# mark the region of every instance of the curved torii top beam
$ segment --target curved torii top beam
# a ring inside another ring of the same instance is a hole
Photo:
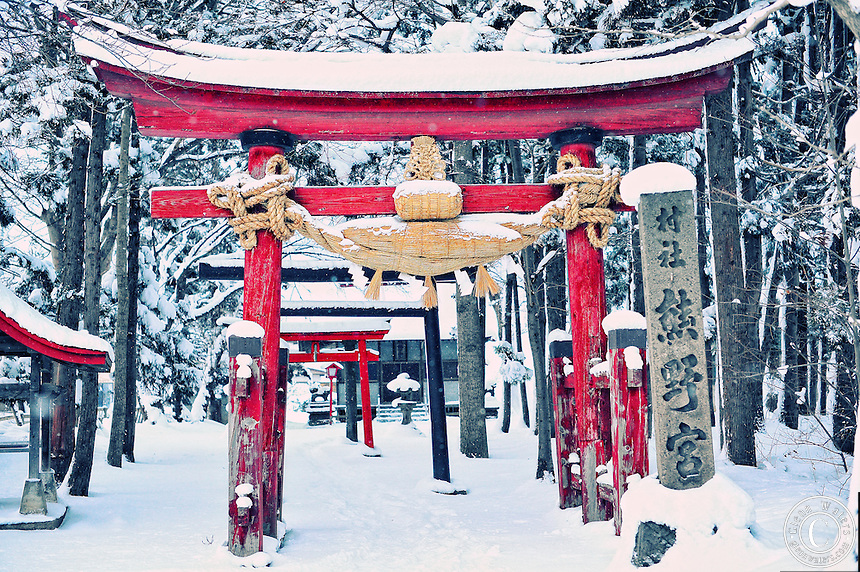
[[[109,371],[112,358],[112,348],[108,342],[90,334],[69,329],[50,320],[38,312],[4,286],[0,284],[0,345],[0,354],[15,355],[38,353],[51,359],[82,369],[90,369],[98,371]]]
[[[702,97],[726,88],[734,62],[751,54],[755,44],[742,33],[746,13],[709,29],[661,44],[568,55],[514,52],[481,52],[461,54],[304,53],[224,47],[184,41],[161,41],[100,17],[88,16],[75,28],[75,49],[113,95],[133,100],[140,130],[145,135],[218,138],[238,138],[241,132],[256,129],[279,129],[305,140],[395,140],[425,134],[444,139],[542,138],[570,128],[587,127],[618,135],[690,131],[701,126]]]

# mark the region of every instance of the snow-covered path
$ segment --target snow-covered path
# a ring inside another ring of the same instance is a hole
[[[375,440],[382,457],[364,457],[364,446],[344,440],[344,425],[309,427],[291,424],[288,428],[284,516],[289,533],[286,546],[275,556],[272,566],[293,571],[532,571],[607,571],[620,543],[609,523],[582,524],[580,509],[558,510],[556,484],[534,480],[536,442],[532,431],[516,426],[508,436],[499,433],[496,421],[488,422],[491,459],[468,459],[457,453],[457,419],[448,419],[453,484],[469,490],[467,495],[447,496],[432,492],[429,423],[417,423],[419,431],[393,423],[374,423]],[[65,497],[71,508],[65,522],[59,530],[34,532],[0,531],[0,570],[237,570],[221,546],[226,538],[226,427],[215,423],[138,425],[137,462],[117,469],[105,465],[106,431],[99,432],[90,498]],[[806,462],[773,460],[784,456],[773,450],[769,469],[734,467],[719,461],[718,470],[733,479],[756,499],[757,520],[752,532],[768,548],[765,560],[750,563],[749,571],[802,570],[782,545],[782,523],[793,503],[814,493],[841,496],[837,486],[844,480],[829,462],[820,464],[814,476]],[[0,455],[0,499],[19,499],[26,470],[25,453],[4,453]],[[720,570],[720,562],[702,562],[696,570]]]

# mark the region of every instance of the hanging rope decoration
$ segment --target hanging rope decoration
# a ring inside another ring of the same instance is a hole
[[[427,136],[413,137],[410,157],[404,171],[404,179],[408,181],[415,180],[446,180],[446,165],[434,138]]]
[[[265,178],[257,179],[248,174],[244,174],[238,178],[237,184],[224,183],[210,187],[207,192],[208,200],[215,206],[231,210],[234,214],[229,223],[237,234],[241,246],[247,250],[255,248],[257,243],[256,230],[271,230],[279,240],[288,240],[302,220],[295,215],[287,212],[288,206],[294,203],[286,196],[293,187],[294,176],[290,171],[289,165],[283,155],[274,155],[267,161]]]
[[[571,154],[567,154],[559,158],[557,164],[558,172],[547,178],[547,183],[555,185],[564,184],[564,189],[561,197],[548,205],[542,212],[542,225],[548,228],[561,228],[565,230],[571,230],[583,223],[587,225],[587,237],[593,247],[603,249],[609,242],[609,230],[615,219],[615,212],[609,207],[614,202],[621,202],[619,189],[620,171],[616,169],[583,168],[578,158]]]
[[[500,289],[484,266],[503,256],[523,249],[552,227],[570,230],[581,224],[588,224],[587,237],[595,248],[604,248],[615,213],[609,208],[613,201],[619,201],[619,170],[582,168],[575,156],[566,155],[558,160],[558,173],[546,179],[549,184],[564,185],[563,194],[533,215],[460,215],[463,195],[458,185],[445,179],[445,165],[434,138],[414,137],[412,151],[404,175],[407,180],[396,188],[394,196],[398,217],[357,218],[332,226],[323,219],[314,216],[287,196],[295,179],[284,157],[276,154],[267,161],[265,178],[256,179],[246,174],[212,186],[208,191],[209,200],[214,206],[231,210],[235,214],[230,223],[244,249],[256,247],[256,231],[269,229],[279,240],[286,240],[297,232],[350,261],[376,270],[365,294],[369,298],[378,298],[384,269],[425,277],[424,306],[434,307],[438,301],[432,277],[472,266],[478,267],[473,294],[477,296],[496,295]]]

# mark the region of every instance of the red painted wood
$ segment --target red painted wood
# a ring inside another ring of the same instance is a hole
[[[491,92],[427,92],[387,93],[298,91],[259,89],[166,80],[99,62],[95,72],[112,94],[134,101],[136,116],[141,133],[152,136],[218,138],[237,138],[242,131],[260,128],[274,128],[289,132],[303,140],[385,140],[406,139],[419,134],[433,135],[440,138],[465,140],[543,138],[557,131],[583,126],[598,128],[610,135],[620,135],[693,131],[701,126],[702,99],[705,94],[723,91],[731,74],[731,64],[678,76],[622,85],[546,90]]]
[[[559,507],[563,509],[581,506],[582,502],[582,497],[580,489],[579,478],[573,474],[570,459],[572,453],[578,456],[578,444],[576,434],[576,419],[574,413],[574,394],[572,388],[566,387],[565,380],[563,358],[552,358],[550,362],[550,377],[553,399],[555,427],[556,465],[558,467]]]
[[[253,359],[252,376],[247,382],[247,397],[239,396],[237,390],[237,366],[235,358],[230,358],[230,404],[228,424],[228,514],[229,518],[228,531],[228,546],[231,553],[237,556],[248,556],[262,550],[263,546],[264,489],[263,456],[261,455],[262,385],[263,378],[260,358]],[[251,495],[252,505],[246,518],[242,517],[236,503],[237,497],[235,486],[248,483],[254,487]]]
[[[568,277],[573,353],[572,361],[576,416],[577,437],[579,444],[583,502],[583,522],[606,519],[606,508],[597,495],[596,475],[592,470],[604,460],[604,446],[600,434],[598,408],[598,391],[590,384],[589,361],[593,358],[604,359],[606,346],[606,339],[600,323],[606,314],[605,289],[602,251],[594,248],[588,242],[585,226],[580,226],[573,230],[566,232]],[[561,150],[562,154],[571,153],[578,157],[583,167],[595,167],[596,159],[593,145],[579,143],[565,146]]]
[[[243,319],[260,324],[266,333],[263,342],[262,360],[263,366],[263,402],[261,448],[260,455],[267,459],[262,487],[263,509],[263,533],[274,537],[277,533],[277,492],[280,488],[278,477],[278,468],[283,451],[278,451],[274,431],[279,366],[281,281],[281,263],[282,243],[269,231],[257,231],[257,247],[245,252]],[[258,178],[265,174],[265,164],[269,157],[283,151],[276,147],[258,147],[249,150],[249,173]]]
[[[370,215],[395,215],[393,195],[395,187],[296,187],[290,195],[313,215],[338,215],[347,216]],[[548,185],[532,184],[515,185],[463,185],[463,214],[496,212],[529,213],[536,211],[559,196],[559,190]],[[187,187],[183,188],[156,188],[151,191],[151,217],[156,218],[167,218],[228,217],[233,215],[229,210],[214,207],[208,200],[205,187]]]
[[[55,360],[74,365],[87,366],[102,370],[107,370],[111,364],[107,352],[68,346],[55,343],[25,329],[12,319],[0,312],[0,330],[15,340],[34,351]]]
[[[650,472],[648,452],[648,412],[649,404],[648,400],[647,373],[646,351],[641,349],[640,354],[645,369],[635,370],[628,370],[628,379],[636,381],[628,384],[629,390],[629,397],[627,409],[628,425],[628,439],[632,445],[632,472],[646,477]]]
[[[395,215],[393,196],[395,187],[298,187],[292,190],[291,197],[308,210],[313,215],[350,216]],[[463,214],[492,213],[533,213],[560,195],[559,188],[541,184],[520,184],[516,185],[463,185]],[[233,216],[230,211],[213,206],[208,200],[205,187],[182,187],[178,188],[156,188],[151,190],[151,218],[212,218]],[[614,211],[628,211],[634,209],[625,205],[615,205]]]
[[[274,456],[271,462],[277,464],[277,488],[275,492],[277,499],[275,503],[277,520],[283,520],[283,498],[285,443],[286,413],[287,392],[289,373],[289,358],[279,364],[277,396],[274,421],[275,451],[281,453]]]
[[[609,350],[609,359],[611,363],[610,388],[612,407],[612,451],[614,496],[613,501],[613,518],[616,535],[620,536],[622,520],[620,499],[627,489],[627,478],[636,472],[644,478],[648,473],[648,464],[647,409],[646,388],[642,385],[643,370],[629,370],[625,362],[623,348]],[[640,349],[640,356],[645,364],[645,349]]]
[[[613,505],[613,519],[616,537],[621,535],[621,515],[620,498],[626,488],[626,477],[632,473],[632,450],[628,449],[629,445],[627,438],[628,427],[627,410],[628,395],[627,378],[627,370],[624,358],[623,349],[614,349],[609,351],[609,359],[611,363],[610,390],[612,405],[612,441],[613,487],[615,491],[615,501]]]
[[[335,360],[339,362],[359,362],[361,358],[358,351],[345,351],[343,352],[327,352],[311,353],[299,352],[290,354],[290,359],[291,363],[317,363]],[[367,353],[367,362],[379,362],[379,355],[369,350]]]
[[[358,341],[358,349],[360,357],[359,364],[361,394],[362,420],[364,432],[364,441],[366,446],[372,449],[374,445],[372,423],[372,414],[368,366],[368,353],[365,338]]]
[[[350,332],[345,331],[339,332],[318,332],[298,333],[282,332],[280,335],[282,340],[289,341],[324,341],[369,340],[380,340],[387,334],[389,330]]]

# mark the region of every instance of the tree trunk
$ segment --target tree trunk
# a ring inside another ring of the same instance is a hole
[[[750,363],[758,349],[755,318],[751,313],[750,294],[745,289],[744,284],[735,178],[732,103],[732,89],[727,89],[721,93],[706,96],[707,124],[707,158],[709,175],[716,293],[724,409],[723,423],[729,459],[735,464],[752,466],[756,465],[755,444],[755,409],[750,381]]]
[[[101,272],[99,255],[100,241],[100,228],[101,194],[103,182],[103,153],[105,145],[106,121],[104,110],[95,109],[92,116],[92,138],[90,143],[87,174],[86,197],[86,216],[84,220],[84,246],[85,272],[84,295],[84,323],[87,331],[94,336],[99,336],[99,321]],[[83,371],[82,376],[82,395],[81,412],[74,458],[69,477],[69,493],[74,496],[88,496],[97,424],[98,394],[98,374],[93,371]]]
[[[137,307],[139,295],[139,261],[140,239],[140,222],[142,213],[139,180],[135,179],[129,190],[129,213],[128,256],[128,285],[129,305],[126,359],[127,367],[126,413],[126,432],[123,444],[123,453],[129,462],[134,462],[134,449],[137,405],[137,389],[136,385],[138,373],[137,362]]]
[[[520,144],[519,140],[509,140],[507,145],[509,150],[510,156],[512,175],[512,183],[524,183],[525,179],[522,161],[522,156]],[[530,413],[528,400],[527,385],[524,380],[519,384],[523,421],[525,426],[530,428]],[[519,327],[519,312],[517,312],[517,319]],[[519,305],[515,303],[515,308],[519,308]],[[518,352],[522,349],[518,347]]]
[[[757,199],[757,191],[755,171],[749,166],[748,159],[756,155],[756,146],[754,138],[754,105],[753,101],[751,64],[748,60],[737,64],[737,96],[738,108],[737,112],[740,136],[739,147],[739,158],[746,166],[740,174],[740,195],[745,202],[751,203]],[[744,275],[746,290],[749,296],[749,309],[755,312],[749,315],[759,317],[761,309],[756,296],[760,291],[762,279],[762,246],[760,230],[756,228],[745,228],[742,235],[744,252],[745,270]],[[764,363],[760,358],[750,361],[749,370],[752,377],[749,381],[750,387],[750,397],[753,401],[757,426],[763,422],[763,379]],[[746,9],[748,2],[739,3],[738,10]]]
[[[482,308],[483,299],[470,295],[465,295],[458,290],[456,296],[457,313],[459,392],[460,438],[460,452],[470,458],[488,458],[488,445],[485,420],[484,391],[484,330],[485,326]]]
[[[638,218],[638,212],[634,210],[631,214],[631,250],[630,287],[631,309],[645,316],[644,285],[642,274],[642,267]],[[637,135],[632,137],[630,164],[631,170],[647,164],[646,135]]]
[[[127,416],[128,372],[128,346],[127,342],[130,308],[128,266],[129,153],[131,126],[131,108],[128,106],[123,109],[122,120],[119,176],[117,192],[117,226],[116,249],[117,307],[115,349],[115,365],[114,398],[109,446],[107,456],[108,465],[121,468],[123,451],[127,432],[126,422]]]
[[[72,160],[67,200],[65,226],[63,242],[62,276],[57,311],[57,323],[75,330],[79,329],[81,309],[81,290],[83,278],[84,230],[84,209],[86,182],[86,168],[89,151],[89,142],[85,140],[77,140],[72,148]],[[76,373],[73,367],[59,366],[58,385],[67,392],[58,399],[57,407],[62,413],[55,418],[55,434],[58,438],[58,447],[54,448],[53,467],[59,480],[63,480],[70,466],[74,452],[76,415],[75,408],[76,382]],[[87,113],[82,111],[79,116],[87,123],[90,119]]]
[[[515,352],[522,352],[523,345],[522,342],[523,337],[520,307],[518,282],[515,275],[514,279],[512,293],[512,316],[513,328],[515,343],[511,345]],[[529,414],[529,407],[526,390],[525,383],[521,381],[520,386],[520,393],[522,416],[525,427],[530,427]]]
[[[522,251],[525,277],[528,319],[527,324],[534,365],[534,373],[536,392],[536,420],[538,443],[536,478],[541,479],[548,474],[554,475],[551,441],[550,391],[547,383],[545,338],[546,328],[545,304],[543,300],[544,280],[541,272],[536,271],[540,258],[541,250],[534,246],[530,246]]]
[[[488,458],[485,406],[485,325],[483,308],[478,299],[468,293],[459,293],[459,287],[456,299],[457,312],[458,364],[460,433],[460,452],[470,458]],[[475,178],[475,163],[471,141],[455,141],[453,152],[453,169],[455,173],[455,181],[462,184],[473,182]]]
[[[792,263],[784,271],[786,292],[785,297],[785,325],[783,333],[784,339],[785,370],[783,392],[783,407],[781,417],[782,422],[791,429],[797,429],[799,410],[797,401],[800,384],[800,353],[797,346],[798,338],[798,309],[800,302],[798,288],[798,269],[796,264]]]

